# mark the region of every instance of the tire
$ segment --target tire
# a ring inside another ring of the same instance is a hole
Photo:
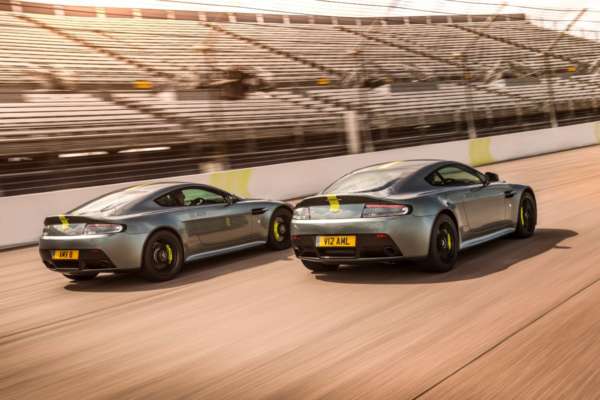
[[[267,245],[270,248],[274,250],[282,250],[290,248],[291,244],[291,233],[290,235],[292,214],[287,208],[279,208],[273,212],[269,226],[269,231]]]
[[[143,277],[147,280],[156,282],[161,281],[166,281],[172,279],[181,271],[183,263],[183,248],[179,239],[173,232],[162,230],[154,233],[147,239],[143,253],[143,263],[141,271]]]
[[[94,279],[99,274],[95,272],[81,272],[79,273],[67,273],[63,274],[65,277],[73,281],[86,281]]]
[[[455,223],[452,218],[445,214],[441,214],[437,218],[434,223],[431,234],[429,253],[424,263],[424,269],[429,272],[440,273],[450,271],[455,265],[458,255],[459,248],[458,247],[459,240],[458,231]]]
[[[336,264],[327,264],[316,262],[311,261],[301,260],[304,266],[311,271],[315,273],[336,271],[338,269],[338,265]]]
[[[520,199],[517,220],[517,226],[513,236],[517,238],[526,238],[530,237],[534,234],[537,223],[537,207],[535,199],[530,192],[524,192]]]

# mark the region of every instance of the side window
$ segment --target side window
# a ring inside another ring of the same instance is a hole
[[[442,184],[446,186],[453,186],[474,185],[483,183],[479,176],[474,173],[468,171],[458,167],[454,166],[447,166],[439,169],[437,172],[442,180]]]
[[[190,188],[182,190],[184,198],[184,205],[192,205],[215,204],[221,204],[226,202],[225,198],[221,195],[211,191],[205,189],[199,188]]]
[[[177,190],[164,195],[154,201],[161,206],[166,207],[172,207],[183,206],[183,198],[181,190]]]
[[[436,171],[427,176],[426,181],[430,184],[434,186],[443,186],[443,180],[440,175]]]
[[[225,198],[220,194],[201,188],[187,188],[173,191],[155,200],[156,203],[164,207],[172,207],[193,206],[211,204],[221,204],[226,202]]]

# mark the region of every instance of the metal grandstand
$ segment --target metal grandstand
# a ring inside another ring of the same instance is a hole
[[[523,14],[457,15],[371,18],[76,7],[0,0],[0,194],[9,195],[196,173],[212,169],[237,168],[516,132],[598,120],[600,87],[600,43],[534,25]],[[249,70],[262,84],[245,86],[241,96],[222,96],[235,69]]]

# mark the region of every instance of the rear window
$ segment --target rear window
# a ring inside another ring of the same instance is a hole
[[[411,169],[396,169],[392,170],[373,170],[355,173],[342,177],[322,192],[329,193],[349,193],[366,192],[382,190],[388,187],[398,181],[405,178],[414,171]]]
[[[75,215],[93,213],[103,213],[114,214],[119,210],[133,202],[141,199],[151,192],[151,188],[139,187],[134,187],[123,190],[107,194],[92,201],[72,211],[71,214]]]

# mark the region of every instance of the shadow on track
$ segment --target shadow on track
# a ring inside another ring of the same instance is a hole
[[[552,249],[557,249],[561,251],[568,251],[569,246],[558,245],[560,242],[577,235],[576,231],[560,229],[538,229],[533,237],[526,239],[503,238],[462,252],[454,269],[448,273],[438,274],[426,273],[420,270],[418,264],[409,262],[394,265],[386,264],[365,265],[341,268],[335,272],[315,274],[315,278],[324,281],[357,284],[403,284],[447,282],[474,279],[504,270],[518,263],[537,256]]]
[[[212,258],[187,264],[185,264],[181,273],[171,281],[163,282],[147,282],[138,274],[134,273],[101,275],[92,281],[70,282],[64,288],[71,291],[92,292],[126,292],[158,290],[183,286],[197,282],[211,279],[226,274],[257,267],[274,262],[292,259],[293,255],[291,250],[279,251],[273,251],[262,247],[247,250],[232,254]]]

